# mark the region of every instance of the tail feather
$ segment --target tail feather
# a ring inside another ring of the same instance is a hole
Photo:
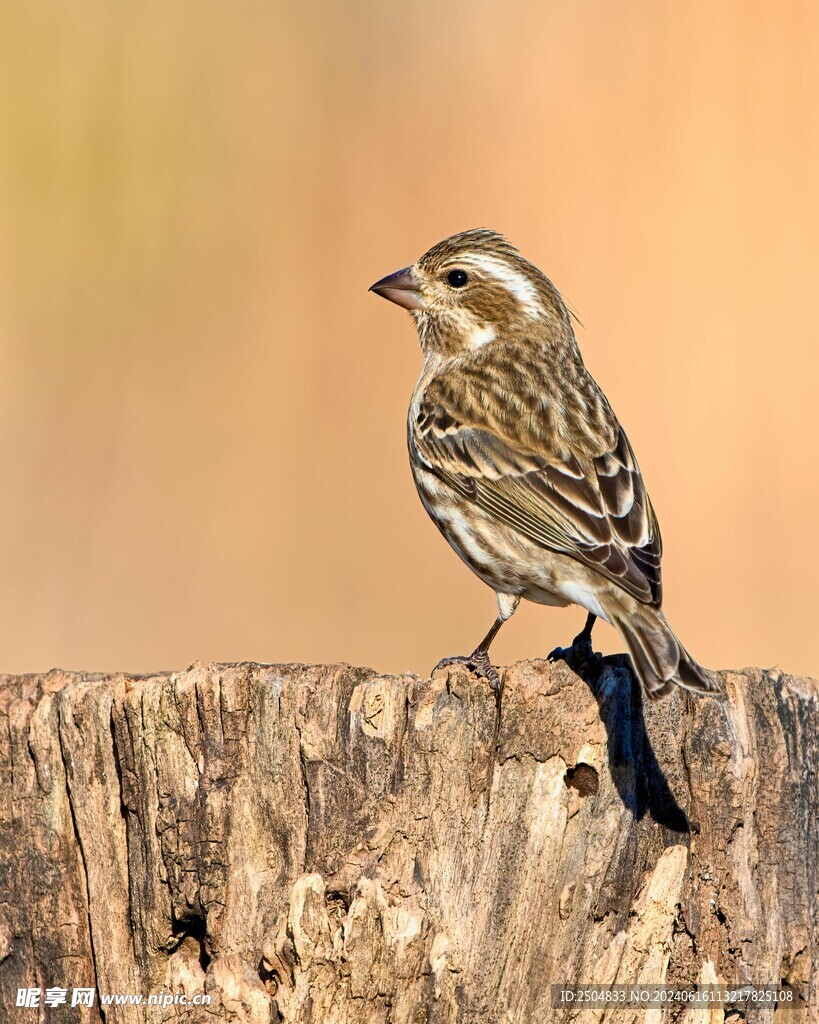
[[[660,610],[646,605],[641,605],[636,609],[612,614],[610,618],[624,640],[644,691],[650,699],[658,699],[668,694],[677,686],[701,694],[719,694],[721,690],[715,676],[696,662],[679,641]]]

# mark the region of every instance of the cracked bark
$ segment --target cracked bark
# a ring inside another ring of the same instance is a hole
[[[817,1013],[819,852],[819,689],[813,681],[753,670],[723,673],[726,700],[677,698],[643,708],[624,659],[598,662],[585,682],[563,664],[523,663],[508,668],[500,721],[491,691],[457,668],[430,681],[341,666],[218,665],[141,678],[62,673],[3,679],[0,685],[0,1007],[13,1007],[18,987],[96,986],[101,993],[207,992],[210,1007],[108,1007],[108,1024],[149,1020],[435,1024],[572,1020],[571,1014],[549,1009],[551,983],[781,983],[806,986]],[[91,1009],[15,1010],[15,1021],[100,1020],[99,1000]],[[717,1021],[724,1017],[679,1009],[656,1020]],[[643,1009],[581,1018],[649,1021]],[[774,1019],[766,1009],[747,1020]]]

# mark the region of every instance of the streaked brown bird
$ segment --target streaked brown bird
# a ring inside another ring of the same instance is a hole
[[[551,654],[591,655],[591,631],[597,616],[614,625],[624,640],[646,695],[657,699],[679,686],[698,692],[719,692],[715,678],[692,658],[678,640],[662,612],[661,539],[657,519],[630,444],[605,395],[583,365],[567,306],[552,282],[500,234],[478,228],[449,237],[426,252],[416,263],[375,283],[371,290],[412,312],[425,361],[408,410],[408,444],[414,481],[426,510],[457,554],[496,594],[500,614],[472,655],[443,659],[435,669],[461,662],[500,690],[500,678],[489,657],[490,643],[523,598],[545,605],[579,605],[589,612],[585,626],[568,650]]]

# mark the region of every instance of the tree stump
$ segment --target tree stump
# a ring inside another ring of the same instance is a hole
[[[724,700],[682,694],[644,706],[625,658],[597,658],[578,675],[566,663],[524,662],[507,668],[500,714],[490,689],[458,667],[428,680],[339,665],[216,665],[142,677],[52,673],[1,680],[2,809],[0,819],[0,1018],[27,1021],[160,1021],[343,1024],[479,1024],[584,1020],[717,1022],[774,1020],[774,1008],[552,1008],[552,985],[739,983],[796,986],[798,1010],[776,1010],[776,1021],[816,1019],[819,971],[819,689],[814,681],[756,670],[722,672]],[[40,1006],[14,1009],[19,990],[40,988]],[[93,1006],[70,1007],[74,987],[94,988]],[[101,1005],[113,993],[146,999],[145,1005]],[[66,1004],[44,1005],[46,989],[67,990]],[[146,1003],[155,994],[177,998],[170,1006]]]

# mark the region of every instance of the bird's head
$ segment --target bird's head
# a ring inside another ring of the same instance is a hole
[[[560,295],[545,275],[521,256],[516,248],[497,232],[481,228],[454,235],[432,247],[412,265],[377,282],[370,290],[411,311],[416,321],[424,352],[453,356],[476,350],[504,338],[543,340],[559,337],[573,340],[570,316]]]

